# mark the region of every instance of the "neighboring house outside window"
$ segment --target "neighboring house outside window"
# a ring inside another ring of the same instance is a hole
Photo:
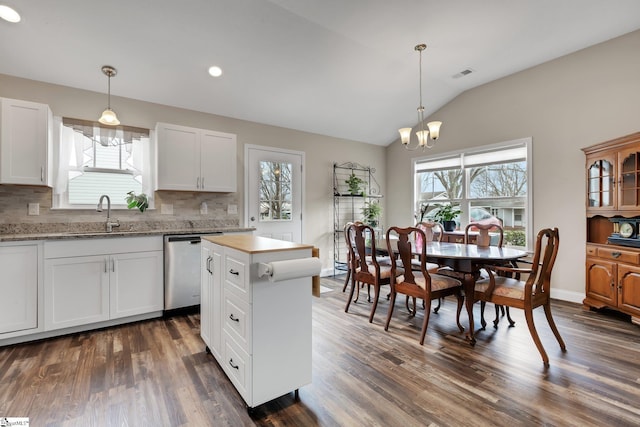
[[[464,230],[468,223],[494,223],[502,225],[505,233],[505,244],[527,248],[532,240],[530,202],[532,193],[531,182],[531,138],[526,138],[460,152],[444,154],[436,157],[414,159],[414,205],[418,218],[424,212],[423,220],[432,219],[439,205],[453,204],[460,206],[462,212],[456,219],[459,230]]]
[[[151,167],[151,157],[150,130],[123,126],[110,127],[94,122],[65,118],[57,120],[59,124],[59,135],[56,152],[58,160],[57,175],[55,180],[53,208],[71,208],[94,209],[101,195],[107,194],[110,198],[112,209],[125,208],[127,193],[131,191],[137,194],[144,193],[149,197],[150,206],[152,206]]]

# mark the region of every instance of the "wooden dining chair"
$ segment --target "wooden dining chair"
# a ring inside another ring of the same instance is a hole
[[[347,245],[346,274],[345,280],[342,291],[344,293],[350,281],[352,269],[352,265],[353,261],[352,259],[354,255],[355,243],[352,238],[350,241],[350,236],[348,232],[348,228],[353,224],[361,224],[361,222],[358,221],[354,222],[347,222],[344,227],[343,232],[346,246]]]
[[[504,240],[504,233],[503,229],[500,225],[492,224],[486,224],[470,223],[465,227],[464,236],[464,244],[470,244],[472,239],[470,232],[476,229],[480,231],[476,236],[475,244],[479,246],[495,246],[501,248]],[[459,280],[464,280],[464,273],[455,271],[449,267],[443,267],[436,271],[440,274],[455,278]],[[494,326],[497,326],[500,316],[500,312],[505,316],[505,307],[496,306],[496,317],[494,321]],[[440,300],[438,304],[434,309],[435,313],[440,307]],[[507,315],[511,325],[513,324],[507,309]],[[483,319],[482,327],[485,328],[486,324]],[[488,277],[486,273],[481,277]]]
[[[552,317],[550,301],[551,287],[551,274],[557,255],[559,244],[559,233],[557,228],[547,229],[542,230],[538,233],[531,268],[519,268],[504,266],[484,266],[488,274],[488,278],[477,281],[475,286],[474,301],[489,302],[502,306],[519,308],[524,310],[526,321],[533,340],[541,355],[545,366],[549,366],[549,359],[536,330],[533,317],[533,310],[538,307],[543,307],[549,325],[559,344],[562,351],[566,351],[566,347]],[[527,280],[523,281],[518,279],[518,274],[528,274]],[[484,317],[484,308],[481,304],[481,316]],[[506,275],[500,275],[496,273],[506,273]],[[508,277],[513,274],[516,277]]]
[[[444,231],[443,225],[437,222],[425,221],[416,223],[415,228],[422,230],[423,234],[415,233],[414,238],[415,244],[418,249],[422,247],[422,236],[424,236],[426,242],[430,242],[435,241],[440,242],[442,239]],[[421,265],[420,256],[412,257],[412,269],[420,271]],[[427,270],[431,273],[436,273],[439,267],[439,264],[427,262]]]
[[[390,284],[391,274],[392,276],[391,268],[390,257],[379,257],[376,248],[376,236],[373,228],[365,224],[357,224],[353,223],[347,229],[347,241],[353,241],[354,245],[348,245],[351,252],[352,265],[351,276],[351,287],[348,300],[345,309],[347,313],[355,291],[359,291],[359,284],[367,284],[368,288],[373,285],[374,291],[373,303],[369,318],[370,324],[373,320],[379,299],[380,290],[381,286]],[[394,273],[400,275],[404,273],[404,269],[398,268]],[[368,300],[371,301],[370,294]]]
[[[418,272],[411,269],[402,269],[399,265],[411,265],[411,260],[413,256],[412,234],[421,236],[421,246],[415,252],[426,253],[426,237],[424,231],[415,227],[402,228],[398,227],[391,227],[386,234],[388,252],[393,253],[393,246],[397,246],[396,251],[399,257],[391,257],[391,296],[385,328],[387,332],[392,316],[397,294],[403,294],[408,297],[424,299],[426,305],[420,339],[420,344],[423,346],[430,315],[431,300],[455,294],[458,302],[456,321],[460,331],[464,331],[459,319],[464,299],[461,292],[462,284],[459,280],[437,274],[430,274],[427,268],[426,257],[420,257],[421,268]],[[397,237],[392,245],[392,235]],[[415,316],[415,310],[412,311],[409,316]]]

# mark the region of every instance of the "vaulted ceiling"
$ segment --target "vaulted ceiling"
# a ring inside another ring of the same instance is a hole
[[[111,81],[111,95],[136,99],[385,146],[397,139],[397,128],[416,125],[419,96],[418,54],[413,47],[421,42],[429,45],[423,55],[423,90],[426,113],[432,113],[464,91],[474,87],[632,31],[640,29],[640,0],[183,0],[112,0],[105,2],[82,0],[0,0],[20,12],[23,21],[13,24],[0,20],[0,73],[104,93],[106,102],[107,79],[99,69],[106,64],[116,67],[119,73]],[[214,64],[223,69],[222,77],[212,78],[206,71]],[[124,124],[137,125],[120,116]],[[462,70],[473,70],[461,77]],[[111,104],[117,113],[117,101]]]

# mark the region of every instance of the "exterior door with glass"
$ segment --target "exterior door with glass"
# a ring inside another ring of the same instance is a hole
[[[302,214],[304,179],[303,173],[304,153],[295,151],[252,145],[246,145],[245,150],[245,223],[250,227],[256,227],[255,235],[302,243],[303,235],[303,223]]]

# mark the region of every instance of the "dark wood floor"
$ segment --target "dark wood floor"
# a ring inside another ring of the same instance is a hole
[[[513,309],[517,327],[508,328],[506,322],[478,334],[476,347],[470,346],[454,324],[454,301],[447,301],[439,313],[432,315],[424,347],[417,343],[422,314],[411,320],[399,302],[388,333],[382,329],[389,302],[382,299],[373,325],[367,322],[369,304],[363,301],[351,306],[350,313],[343,313],[345,298],[340,283],[323,278],[322,285],[334,288],[313,301],[313,383],[300,389],[299,403],[289,394],[257,408],[252,415],[212,357],[206,354],[199,336],[198,315],[182,315],[37,342],[0,348],[0,417],[30,417],[31,426],[263,426],[422,426],[426,425],[491,426],[543,425],[608,426],[640,425],[640,329],[625,318],[583,310],[579,305],[554,301],[553,311],[568,351],[561,353],[540,312],[536,317],[543,342],[550,356],[551,368],[545,370],[519,311]]]

